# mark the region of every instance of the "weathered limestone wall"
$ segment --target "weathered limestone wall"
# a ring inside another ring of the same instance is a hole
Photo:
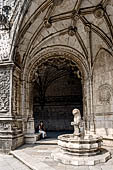
[[[113,132],[113,58],[108,51],[107,51],[103,49],[99,51],[95,60],[93,74],[93,104],[95,116],[96,124],[96,131],[99,135],[100,134],[106,138],[112,138]]]
[[[0,23],[0,152],[8,152],[12,149],[14,149],[24,143],[23,130],[23,124],[22,115],[20,110],[21,106],[20,95],[21,84],[20,83],[19,70],[13,71],[15,70],[14,61],[13,62],[14,56],[14,44],[19,27],[19,25],[22,19],[23,14],[25,13],[26,7],[28,5],[28,1],[25,2],[24,0],[18,1],[13,0],[9,1],[5,0],[0,2],[0,18],[1,18]],[[9,7],[9,11],[2,10],[5,9],[4,6],[8,6]],[[2,13],[3,15],[2,17],[1,15]]]
[[[40,1],[32,0],[13,0],[11,1],[5,0],[3,5],[8,5],[12,8],[9,12],[8,21],[4,24],[0,21],[0,97],[0,136],[1,134],[0,143],[1,141],[0,150],[7,151],[20,145],[24,142],[24,136],[27,132],[34,133],[33,120],[33,102],[31,93],[32,83],[32,79],[39,64],[51,56],[69,58],[70,62],[72,59],[77,65],[83,74],[88,76],[83,76],[83,107],[86,115],[86,119],[93,120],[93,117],[96,121],[96,131],[100,136],[101,134],[110,140],[113,136],[113,94],[112,90],[113,86],[112,76],[113,77],[112,67],[113,59],[112,60],[113,52],[113,0],[97,0],[93,1],[85,0],[68,0],[53,0],[38,0]],[[29,124],[29,120],[32,125],[30,128]],[[2,6],[0,6],[0,13],[2,10]]]
[[[12,99],[11,101],[12,95],[12,77],[13,65],[11,64],[7,65],[1,65],[0,70],[0,151],[3,152],[9,152],[10,150],[15,148],[19,146],[23,143],[22,126],[22,120],[15,117],[12,113],[13,113],[12,106]]]

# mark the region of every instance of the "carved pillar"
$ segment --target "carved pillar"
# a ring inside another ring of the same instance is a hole
[[[17,103],[14,99],[14,96],[16,97],[13,93],[17,94],[18,92],[17,90],[17,93],[13,92],[17,89],[14,88],[13,90],[14,81],[13,83],[13,69],[14,65],[13,64],[9,64],[5,65],[5,64],[0,66],[0,151],[4,152],[8,152],[13,149],[14,149],[19,146],[23,143],[22,125],[22,119],[19,119],[21,118],[15,116],[16,114],[16,112],[14,112],[12,103],[15,101],[14,104],[16,109]]]
[[[95,129],[94,117],[93,102],[93,87],[92,80],[92,76],[91,71],[92,73],[91,69],[92,70],[93,57],[92,46],[92,35],[91,26],[90,24],[86,24],[85,26],[85,30],[87,33],[87,43],[88,57],[89,71],[88,86],[88,118],[87,116],[88,124],[89,128],[88,128],[90,132],[90,133],[94,133]]]
[[[25,138],[25,143],[35,143],[36,141],[36,137],[34,128],[34,124],[33,111],[33,95],[32,91],[33,87],[32,88],[32,83],[29,82],[26,86],[27,87],[26,94],[26,101],[25,99],[26,103],[26,108],[25,108],[27,115],[26,114],[27,118],[27,122],[26,122],[27,124]]]
[[[12,79],[12,65],[1,65],[0,68],[0,137],[1,135],[0,140],[0,151],[5,152],[9,151],[11,149],[12,143],[12,138],[11,140],[12,134],[12,122],[11,124],[13,117],[12,119],[11,108],[11,95]]]

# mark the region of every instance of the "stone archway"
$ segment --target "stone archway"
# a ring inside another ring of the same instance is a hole
[[[23,75],[24,81],[23,85],[24,101],[25,101],[24,105],[23,112],[26,113],[27,121],[29,121],[25,123],[27,123],[27,134],[32,133],[34,133],[34,128],[33,109],[33,83],[35,79],[36,74],[42,64],[46,62],[51,63],[52,59],[54,59],[58,61],[61,60],[67,62],[67,65],[69,65],[73,68],[75,67],[79,70],[75,70],[78,71],[79,71],[81,75],[82,88],[83,96],[83,108],[84,118],[88,117],[86,115],[90,114],[90,111],[88,110],[89,100],[89,86],[88,71],[87,62],[86,64],[85,60],[81,54],[77,51],[69,48],[63,47],[57,46],[59,47],[50,47],[36,54],[31,60],[31,61],[26,62],[27,64],[27,66],[25,66],[24,74]],[[77,76],[77,72],[75,73]],[[29,124],[30,121],[30,126]]]
[[[36,72],[34,76],[33,83],[33,116],[34,116],[36,132],[37,132],[37,127],[39,123],[40,120],[44,120],[46,127],[48,131],[66,131],[71,130],[73,129],[70,124],[71,120],[72,121],[73,117],[71,113],[74,108],[78,108],[81,112],[81,116],[83,117],[83,105],[82,84],[82,77],[80,72],[75,63],[63,57],[56,58],[52,57],[45,61],[39,65]]]

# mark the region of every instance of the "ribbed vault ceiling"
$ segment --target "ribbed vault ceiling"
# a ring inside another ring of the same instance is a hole
[[[113,46],[113,24],[112,26],[113,18],[113,4],[112,0],[72,0],[42,0],[36,1],[38,0],[32,0],[29,7],[26,12],[21,23],[18,36],[17,35],[16,45],[15,56],[18,56],[21,64],[23,65],[30,59],[39,51],[50,46],[58,45],[62,45],[77,49],[84,57],[89,63],[89,59],[92,65],[98,51],[102,48],[108,49],[112,54]]]

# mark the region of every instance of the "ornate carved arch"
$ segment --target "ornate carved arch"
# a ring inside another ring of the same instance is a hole
[[[23,78],[27,77],[27,81],[31,81],[32,79],[32,77],[37,68],[40,63],[42,63],[46,60],[47,60],[52,57],[58,58],[59,57],[63,58],[63,57],[68,60],[73,61],[77,67],[78,67],[81,72],[83,79],[87,79],[89,70],[88,64],[85,59],[83,55],[78,51],[74,49],[68,47],[62,46],[58,45],[60,46],[56,46],[48,47],[39,52],[36,53],[35,56],[28,61],[25,63],[27,63],[25,67],[24,72],[25,73]]]
[[[61,46],[55,46],[53,47],[49,47],[45,49],[44,49],[35,55],[32,59],[25,63],[27,63],[27,64],[23,72],[23,80],[25,84],[24,85],[24,97],[25,97],[24,101],[28,101],[25,103],[27,110],[29,113],[26,114],[30,115],[28,114],[32,115],[33,111],[33,107],[32,102],[33,102],[32,97],[33,82],[34,76],[39,66],[43,63],[50,60],[54,59],[65,60],[69,61],[69,63],[74,65],[78,68],[81,73],[82,77],[82,81],[83,87],[82,85],[83,90],[83,110],[85,110],[85,114],[86,112],[86,108],[84,109],[84,107],[87,107],[86,105],[87,105],[85,100],[87,100],[86,98],[88,90],[88,85],[87,87],[88,79],[88,74],[89,70],[88,65],[85,60],[83,56],[77,51],[73,49],[67,47]]]

